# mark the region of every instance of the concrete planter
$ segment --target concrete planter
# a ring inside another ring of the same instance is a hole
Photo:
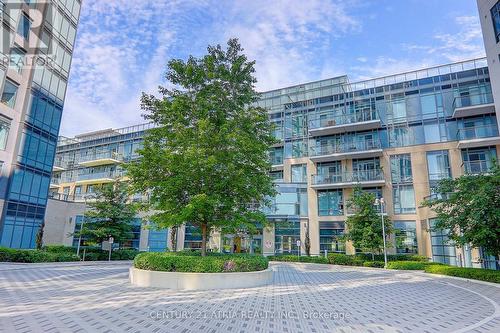
[[[269,268],[263,271],[247,272],[217,273],[192,273],[155,271],[143,270],[131,267],[129,271],[129,278],[132,285],[143,287],[153,287],[177,290],[198,290],[221,289],[227,289],[246,288],[263,286],[272,283],[273,271]]]

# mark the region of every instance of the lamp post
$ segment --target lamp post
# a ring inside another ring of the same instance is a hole
[[[378,197],[375,201],[374,205],[380,207],[380,211],[382,227],[383,240],[384,260],[384,268],[387,268],[387,254],[386,243],[385,226],[383,212],[384,199],[382,198],[378,199]]]

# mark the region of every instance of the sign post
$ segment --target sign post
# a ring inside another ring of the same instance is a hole
[[[114,238],[111,236],[110,236],[108,241],[109,245],[109,252],[108,261],[111,261],[111,257],[112,247],[114,242]]]
[[[298,240],[297,239],[296,244],[298,248],[298,256],[300,262],[301,247],[301,242],[302,241]]]

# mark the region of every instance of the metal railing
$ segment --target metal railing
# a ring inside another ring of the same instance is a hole
[[[477,160],[475,161],[465,161],[463,162],[464,172],[467,174],[479,174],[486,173],[490,172],[492,164],[492,163],[485,160]]]
[[[77,176],[77,180],[80,181],[94,180],[101,179],[116,179],[121,177],[125,174],[124,173],[123,171],[107,171],[103,172],[99,172],[91,173],[80,174]]]
[[[376,111],[369,110],[371,111],[359,111],[354,113],[337,115],[333,113],[321,114],[315,115],[309,122],[309,129],[314,129],[333,126],[341,125],[354,124],[356,123],[370,121],[379,119]]]
[[[494,102],[493,97],[491,92],[480,93],[455,97],[453,104],[453,109],[464,107],[476,106],[477,105],[490,104]]]
[[[457,130],[457,140],[466,140],[482,138],[494,137],[499,135],[498,128],[496,124],[490,124],[484,125],[464,128]]]
[[[91,154],[84,155],[79,156],[79,162],[86,162],[103,159],[110,159],[119,160],[119,161],[123,160],[123,156],[120,154],[114,151],[104,151],[100,152],[96,152]]]
[[[366,170],[350,172],[344,172],[337,174],[328,174],[312,175],[312,184],[315,185],[329,184],[344,183],[354,183],[372,181],[384,181],[384,175],[382,169],[376,169],[372,170]]]
[[[373,150],[382,148],[380,140],[361,140],[348,143],[336,143],[321,145],[315,147],[311,147],[311,156],[318,156],[334,154],[339,153],[347,153],[352,152]]]

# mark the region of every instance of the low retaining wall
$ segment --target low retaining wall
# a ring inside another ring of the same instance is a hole
[[[171,289],[176,290],[198,290],[221,289],[227,289],[246,288],[263,286],[272,283],[273,271],[269,268],[263,271],[247,272],[215,273],[195,273],[173,272],[153,271],[138,269],[132,266],[129,271],[129,278],[132,285],[143,287],[154,287]]]

